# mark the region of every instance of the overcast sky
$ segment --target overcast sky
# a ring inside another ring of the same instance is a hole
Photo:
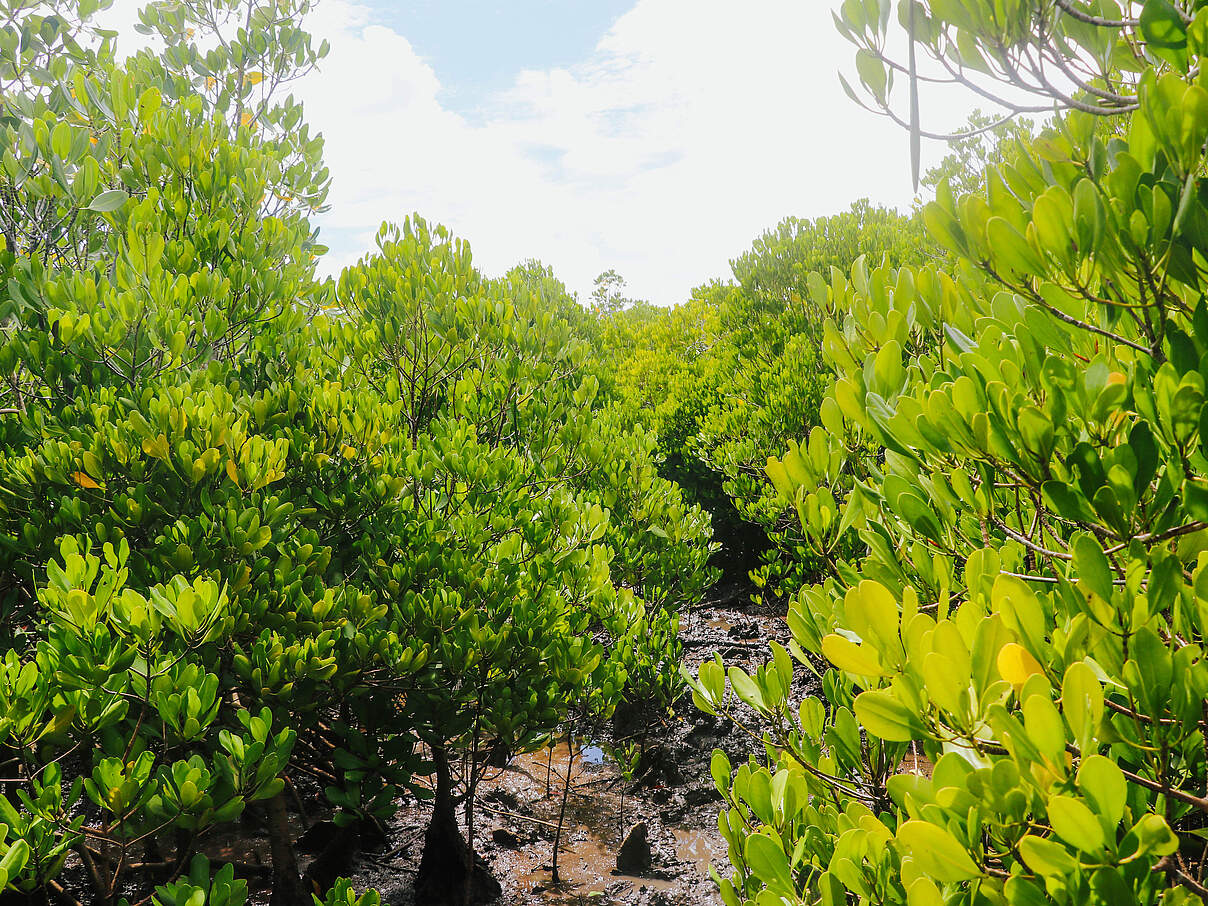
[[[630,295],[667,305],[684,300],[695,285],[729,274],[728,261],[786,215],[810,217],[841,211],[859,196],[905,208],[912,200],[906,133],[854,105],[841,90],[836,71],[852,72],[852,49],[834,29],[828,0],[320,0],[308,28],[332,45],[321,72],[296,85],[311,124],[326,137],[326,161],[334,178],[329,211],[318,220],[330,252],[321,265],[333,274],[368,251],[379,224],[415,212],[446,225],[470,242],[478,265],[493,275],[528,257],[539,258],[584,297],[596,274],[613,267],[628,280]],[[965,111],[949,110],[935,125],[959,126]],[[942,147],[925,147],[925,163],[938,161]],[[118,0],[117,14],[138,5],[137,0]]]

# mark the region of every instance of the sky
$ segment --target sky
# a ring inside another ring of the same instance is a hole
[[[627,280],[627,295],[665,305],[685,301],[694,287],[729,274],[729,261],[786,216],[813,217],[842,211],[860,196],[905,209],[913,200],[907,134],[856,105],[842,92],[836,72],[852,72],[853,49],[832,26],[830,0],[322,0],[306,24],[332,47],[319,72],[294,84],[312,127],[326,137],[325,159],[333,177],[329,211],[316,219],[330,251],[319,266],[333,275],[368,252],[382,220],[400,221],[414,211],[469,241],[479,268],[494,276],[527,258],[539,259],[585,299],[597,274],[612,267]],[[961,125],[968,111],[946,100],[931,124],[949,128]],[[944,147],[926,144],[923,164],[939,162]],[[117,0],[114,16],[128,16],[139,0]]]

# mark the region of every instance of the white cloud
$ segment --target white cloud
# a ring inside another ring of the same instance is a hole
[[[640,0],[602,38],[590,58],[573,67],[520,73],[474,123],[442,106],[439,77],[403,36],[374,22],[373,11],[355,0],[323,0],[308,25],[332,44],[322,72],[296,86],[312,126],[326,136],[326,161],[333,175],[332,210],[319,220],[333,251],[324,264],[334,271],[366,251],[382,219],[400,220],[414,210],[470,240],[480,267],[497,274],[526,256],[543,259],[573,288],[586,296],[595,274],[612,266],[628,279],[631,293],[665,305],[683,300],[694,285],[728,273],[728,260],[785,215],[815,216],[839,211],[860,196],[905,206],[912,198],[906,136],[899,129],[853,105],[838,85],[836,69],[850,70],[852,50],[835,31],[826,0]]]

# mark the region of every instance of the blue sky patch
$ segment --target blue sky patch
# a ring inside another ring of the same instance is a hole
[[[432,66],[442,86],[441,105],[473,121],[479,120],[494,95],[511,87],[517,74],[523,70],[567,67],[586,60],[617,18],[633,6],[634,0],[511,0],[505,3],[462,0],[368,0],[380,23],[406,37],[417,53]]]

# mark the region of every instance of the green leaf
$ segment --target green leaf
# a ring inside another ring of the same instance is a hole
[[[791,480],[785,467],[784,463],[774,457],[769,457],[765,469],[765,473],[777,491],[784,500],[792,502],[794,498],[795,486]]]
[[[1091,509],[1077,493],[1063,482],[1051,480],[1045,482],[1042,487],[1042,492],[1046,505],[1064,518],[1073,521],[1090,521],[1094,518]]]
[[[88,206],[88,210],[104,213],[113,211],[121,207],[130,196],[122,189],[111,189],[96,196]]]
[[[1090,590],[1106,601],[1111,602],[1113,583],[1110,565],[1098,542],[1090,534],[1081,534],[1074,539],[1072,546],[1073,566],[1079,577],[1086,583]]]
[[[70,125],[64,121],[60,121],[55,127],[51,135],[51,149],[54,155],[63,161],[71,155],[73,134]]]
[[[1051,188],[1035,199],[1033,204],[1032,219],[1038,241],[1041,247],[1060,262],[1064,262],[1068,259],[1072,242],[1071,223],[1073,216],[1071,203],[1063,189]]]
[[[911,884],[907,894],[907,906],[943,906],[944,900],[934,882],[928,878],[919,878]]]
[[[1024,701],[1022,707],[1026,729],[1031,742],[1044,754],[1056,763],[1065,751],[1066,739],[1065,726],[1055,706],[1046,694],[1031,694]]]
[[[1090,254],[1097,250],[1102,240],[1105,222],[1105,213],[1103,203],[1095,184],[1091,179],[1082,179],[1076,186],[1073,194],[1074,208],[1074,225],[1076,238],[1080,252],[1084,255]]]
[[[1018,413],[1018,427],[1026,447],[1037,459],[1041,463],[1047,463],[1053,450],[1055,433],[1052,421],[1044,411],[1035,406],[1027,406]]]
[[[1187,42],[1186,26],[1178,10],[1170,0],[1145,0],[1140,16],[1140,29],[1146,41],[1157,48],[1180,49],[1185,47]]]
[[[1106,842],[1101,824],[1093,812],[1082,802],[1074,797],[1059,795],[1051,798],[1048,803],[1049,818],[1055,832],[1066,842],[1087,853],[1099,853],[1104,847]]]
[[[1011,906],[1051,906],[1052,901],[1045,891],[1033,880],[1016,875],[1008,880],[1004,888],[1007,903]]]
[[[162,103],[162,99],[159,91],[153,87],[148,87],[141,95],[138,102],[138,111],[140,120],[147,120],[159,109]]]
[[[967,694],[970,678],[967,671],[963,673],[953,659],[937,651],[926,654],[922,664],[922,674],[925,680],[927,694],[931,700],[953,715],[964,715],[967,710]]]
[[[0,871],[10,878],[19,873],[28,861],[31,851],[28,843],[23,839],[16,839],[0,860]]]
[[[879,677],[887,675],[875,651],[867,645],[857,645],[845,637],[832,633],[822,638],[822,654],[838,669],[863,677]]]
[[[923,208],[923,221],[928,233],[950,251],[961,256],[967,254],[967,240],[965,234],[958,221],[935,202],[930,202]]]
[[[883,652],[889,654],[897,652],[900,648],[899,631],[900,617],[898,604],[891,591],[879,582],[866,580],[859,583],[845,598],[845,610],[849,625],[864,641],[874,644]]]
[[[715,660],[705,660],[701,665],[699,672],[700,683],[711,704],[720,705],[724,700],[725,672],[724,665]]]
[[[717,789],[724,797],[728,792],[732,773],[731,764],[725,753],[719,749],[715,749],[712,755],[710,763],[710,772]]]
[[[1183,482],[1183,501],[1189,515],[1198,521],[1208,521],[1208,481],[1198,476],[1190,476]],[[1208,414],[1208,406],[1203,410]]]
[[[1068,667],[1062,680],[1062,711],[1081,751],[1091,751],[1103,715],[1104,699],[1102,686],[1094,672],[1086,663],[1078,661]]]
[[[745,844],[744,853],[747,864],[757,877],[773,892],[785,894],[793,894],[793,888],[787,856],[779,842],[766,834],[757,832],[750,835]]]
[[[829,870],[821,874],[818,879],[818,887],[821,898],[821,906],[847,906],[847,891],[841,880]]]
[[[1136,837],[1138,844],[1137,855],[1160,857],[1172,854],[1178,847],[1178,840],[1162,816],[1150,813],[1145,815],[1135,824],[1130,833]]]
[[[838,75],[841,85],[845,93],[852,102],[859,104],[862,102],[859,96],[852,87],[844,75],[840,72]]]
[[[1133,636],[1130,648],[1131,662],[1135,662],[1140,679],[1140,687],[1132,690],[1134,695],[1144,703],[1151,716],[1156,717],[1164,715],[1170,705],[1170,690],[1173,679],[1173,662],[1168,646],[1149,625],[1141,627]]]
[[[856,66],[861,80],[879,101],[885,101],[887,85],[887,75],[884,65],[869,51],[862,48],[856,54]]]
[[[1019,851],[1025,863],[1038,874],[1050,877],[1062,877],[1071,873],[1077,868],[1077,862],[1063,846],[1051,840],[1034,835],[1028,835],[1023,837],[1019,844]]]
[[[906,742],[911,741],[922,735],[923,728],[913,711],[899,701],[889,690],[876,690],[863,692],[855,700],[854,709],[857,720],[870,733],[884,740],[894,742]]]
[[[1024,276],[1030,276],[1043,272],[1043,267],[1023,235],[1003,217],[995,216],[988,220],[986,226],[987,243],[991,257],[1000,271],[1007,271]],[[1001,273],[1005,277],[1010,277],[1011,273]]]
[[[934,785],[931,779],[915,773],[908,773],[892,774],[886,782],[886,789],[891,798],[902,808],[906,808],[906,797],[911,795],[920,805],[934,801]]]
[[[905,520],[915,532],[938,544],[943,542],[943,528],[933,509],[919,496],[913,493],[907,492],[899,495],[896,503]]]
[[[735,692],[742,701],[758,711],[766,711],[766,707],[762,693],[758,686],[745,671],[737,667],[731,667],[728,671],[729,680]]]
[[[1109,758],[1096,754],[1083,759],[1077,774],[1077,783],[1080,791],[1092,801],[1097,812],[1111,824],[1118,824],[1123,817],[1127,794],[1127,783],[1120,768]]]
[[[877,384],[876,391],[883,397],[899,392],[905,374],[905,370],[902,363],[902,348],[896,340],[889,340],[874,357],[874,372]]]
[[[1095,871],[1091,879],[1091,887],[1094,894],[1093,902],[1107,904],[1125,903],[1136,901],[1131,883],[1125,880],[1120,869],[1106,866]],[[1176,887],[1160,900],[1164,906],[1172,906],[1180,901],[1177,897],[1180,889]],[[1180,902],[1188,906],[1197,902],[1189,892],[1184,890],[1188,897]],[[1170,894],[1175,894],[1176,898],[1171,902]]]
[[[947,830],[927,821],[909,819],[898,828],[897,839],[923,873],[943,883],[954,883],[981,877],[982,873],[963,846]]]

